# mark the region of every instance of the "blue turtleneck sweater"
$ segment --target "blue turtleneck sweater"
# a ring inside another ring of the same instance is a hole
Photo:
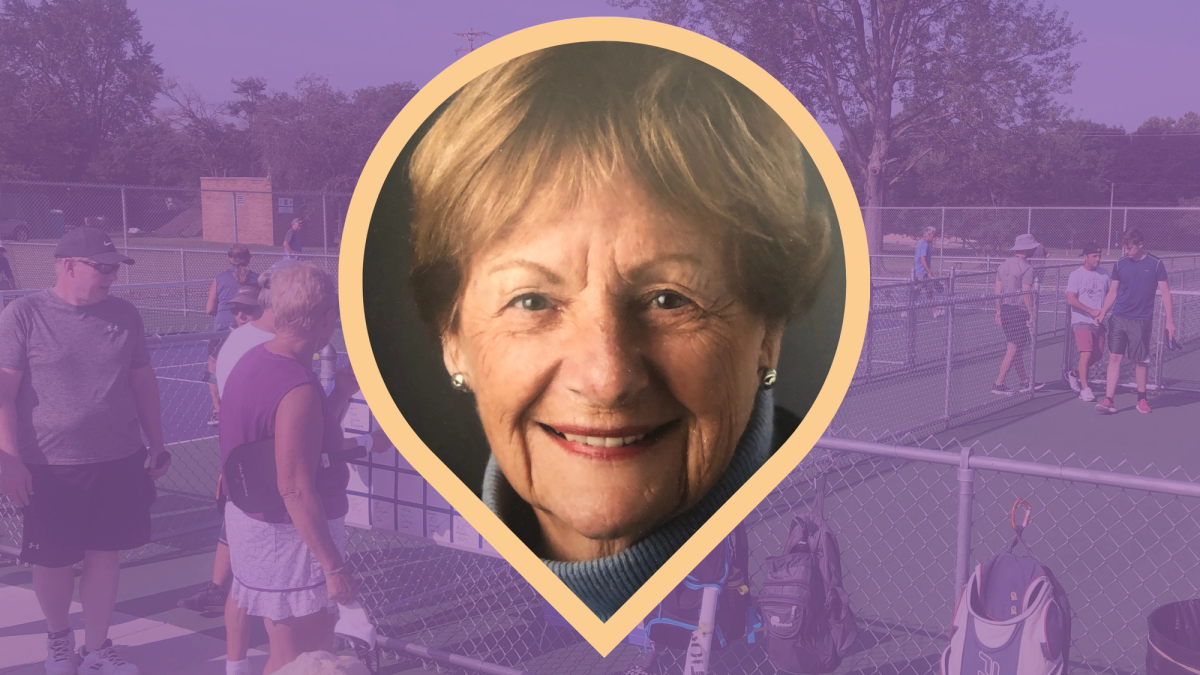
[[[626,550],[612,556],[584,562],[543,561],[601,620],[606,621],[763,465],[773,452],[774,413],[773,396],[769,390],[759,389],[748,425],[738,444],[729,466],[709,492],[691,509],[669,521]],[[483,485],[483,501],[502,521],[511,526],[535,518],[531,507],[523,502],[506,480],[492,455],[488,462]]]

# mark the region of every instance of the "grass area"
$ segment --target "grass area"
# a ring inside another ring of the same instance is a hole
[[[220,242],[206,241],[199,237],[163,237],[148,235],[129,236],[129,247],[182,249],[204,251],[225,251],[229,247],[229,242]],[[282,246],[255,244],[246,244],[252,253],[283,253]],[[324,248],[320,246],[306,246],[303,254],[310,255],[324,254]],[[108,233],[111,239],[119,246],[124,246],[124,238],[120,232]],[[58,239],[29,239],[28,244],[55,244]],[[340,241],[337,245],[332,243],[327,250],[330,255],[338,255],[340,251]]]

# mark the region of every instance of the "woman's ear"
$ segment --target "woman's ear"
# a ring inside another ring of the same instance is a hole
[[[463,373],[465,378],[468,374],[463,372],[461,351],[456,336],[450,333],[445,333],[441,339],[444,363],[448,373],[452,376],[456,373]]]
[[[777,367],[781,348],[781,342],[785,324],[783,320],[773,320],[767,320],[760,356],[760,367],[773,369]]]

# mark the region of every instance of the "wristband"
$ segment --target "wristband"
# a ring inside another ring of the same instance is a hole
[[[359,446],[365,448],[367,452],[371,452],[374,441],[373,437],[369,434],[364,434],[356,437],[356,441]]]

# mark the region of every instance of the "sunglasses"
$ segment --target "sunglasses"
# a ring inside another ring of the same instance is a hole
[[[232,305],[232,312],[235,314],[244,314],[248,316],[252,316],[257,312],[257,308],[245,305],[237,304]]]
[[[103,275],[115,274],[120,268],[120,263],[100,263],[85,259],[75,259],[75,262],[81,263],[93,268],[99,273]]]

